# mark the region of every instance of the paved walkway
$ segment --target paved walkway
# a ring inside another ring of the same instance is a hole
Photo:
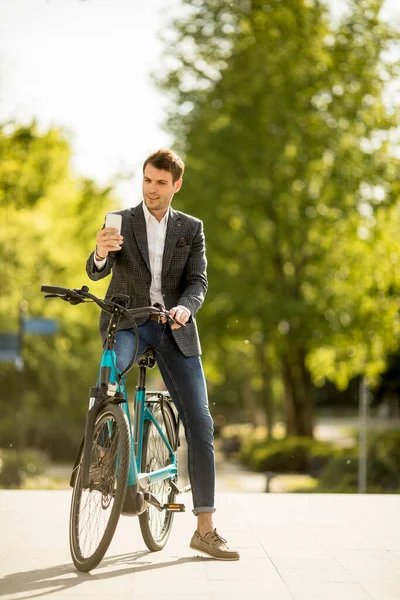
[[[69,491],[0,491],[0,600],[41,598],[115,600],[236,600],[244,598],[250,600],[400,600],[400,497],[392,495],[327,495],[240,493],[218,493],[216,523],[221,532],[242,553],[240,562],[226,563],[197,556],[188,546],[195,522],[191,513],[190,496],[186,496],[187,512],[175,516],[174,528],[166,548],[160,553],[148,553],[141,538],[136,518],[121,517],[115,537],[102,563],[89,574],[78,573],[72,566],[68,545]]]

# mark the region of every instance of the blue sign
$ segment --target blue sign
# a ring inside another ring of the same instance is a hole
[[[57,323],[54,319],[38,318],[33,318],[29,319],[24,319],[22,322],[23,331],[26,333],[32,333],[42,335],[54,335],[57,331]]]
[[[20,339],[19,334],[14,334],[2,333],[0,336],[0,362],[13,362],[19,357],[20,351]]]

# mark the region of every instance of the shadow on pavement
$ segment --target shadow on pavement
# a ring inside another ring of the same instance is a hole
[[[10,574],[0,579],[0,597],[11,594],[18,594],[18,600],[41,598],[53,593],[68,590],[88,581],[101,581],[125,575],[165,568],[172,566],[192,562],[211,561],[215,559],[201,556],[193,556],[158,562],[142,560],[148,555],[155,556],[152,552],[146,550],[138,552],[118,555],[105,558],[96,569],[89,573],[78,572],[72,564],[58,565],[46,568]],[[99,572],[98,570],[111,567],[112,569],[105,572]],[[28,594],[23,597],[23,593]]]

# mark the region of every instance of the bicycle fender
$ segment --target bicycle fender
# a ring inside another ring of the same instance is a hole
[[[173,450],[176,451],[179,445],[179,430],[178,426],[179,422],[169,401],[167,401],[162,396],[160,403],[161,412],[162,412],[169,442]],[[174,424],[174,431],[172,431],[169,425],[169,421],[164,417],[164,411],[168,411]]]

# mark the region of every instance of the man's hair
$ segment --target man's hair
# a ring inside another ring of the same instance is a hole
[[[161,149],[148,156],[143,165],[143,174],[147,163],[158,169],[167,171],[172,174],[173,182],[174,183],[183,176],[184,170],[184,162],[174,151],[167,149]]]

